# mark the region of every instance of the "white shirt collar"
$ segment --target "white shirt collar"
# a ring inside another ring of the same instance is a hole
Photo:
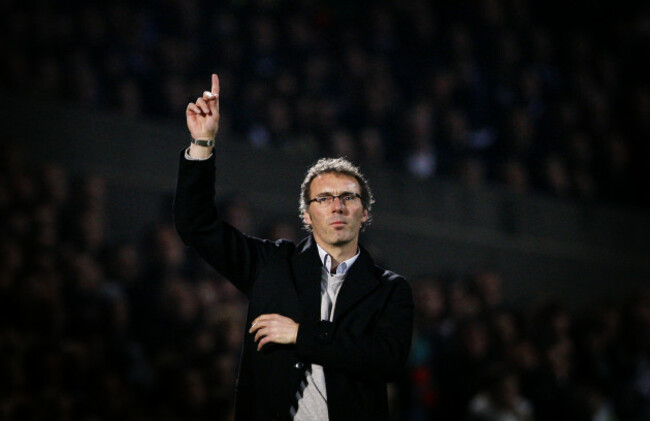
[[[357,249],[357,253],[351,258],[343,262],[338,265],[336,270],[336,274],[346,274],[349,269],[355,261],[356,261],[360,254],[360,249]],[[321,246],[317,244],[319,255],[324,268],[327,270],[327,273],[331,273],[331,268],[332,258]]]

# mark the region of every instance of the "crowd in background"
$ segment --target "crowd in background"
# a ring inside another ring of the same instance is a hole
[[[168,217],[127,242],[115,244],[107,235],[106,180],[93,174],[75,176],[53,163],[36,166],[18,147],[6,145],[0,155],[0,309],[0,418],[4,420],[231,420],[236,373],[247,305],[244,296],[182,245]],[[415,334],[406,372],[388,388],[394,420],[543,421],[642,421],[650,419],[650,290],[628,291],[626,298],[609,297],[574,315],[560,302],[524,302],[508,305],[502,301],[503,279],[509,276],[487,266],[458,273],[413,277],[412,285],[416,302]],[[271,238],[300,238],[298,218],[257,226],[248,202],[237,198],[220,201],[221,215],[243,231]]]
[[[415,178],[446,177],[471,186],[497,182],[516,192],[542,192],[557,197],[642,205],[649,205],[650,74],[645,57],[650,38],[650,11],[647,6],[617,6],[615,11],[586,2],[571,5],[529,0],[475,0],[470,2],[265,0],[45,1],[20,2],[13,0],[0,5],[3,32],[1,92],[75,104],[121,114],[126,118],[183,120],[185,106],[209,86],[209,73],[218,72],[221,80],[222,137],[309,155],[345,155],[360,164],[392,166]],[[74,176],[55,163],[35,166],[24,152],[6,145],[0,155],[0,414],[2,420],[185,420],[230,419],[246,305],[244,297],[182,245],[169,219],[148,228],[136,242],[114,243],[106,236],[106,180],[94,175]],[[468,268],[467,272],[412,277],[416,301],[416,331],[406,374],[389,387],[395,420],[550,420],[641,421],[650,419],[650,290],[630,291],[624,301],[601,301],[575,315],[558,302],[505,304],[501,296],[503,274],[494,268]],[[284,220],[258,227],[246,202],[235,199],[222,203],[222,215],[242,230],[271,238],[301,238],[298,221]]]
[[[650,72],[644,56],[650,44],[650,10],[647,5],[610,5],[583,1],[485,0],[450,2],[382,0],[376,1],[257,0],[67,1],[38,0],[30,2],[4,1],[2,17],[6,41],[0,50],[5,60],[1,88],[18,95],[35,95],[121,113],[126,117],[181,120],[187,104],[209,87],[209,74],[218,72],[222,82],[222,137],[314,155],[344,155],[356,162],[396,167],[417,178],[445,177],[471,185],[500,183],[517,192],[536,191],[559,197],[647,205],[649,201]]]

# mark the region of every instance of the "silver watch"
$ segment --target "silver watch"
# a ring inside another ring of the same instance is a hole
[[[199,146],[206,147],[210,147],[214,146],[216,140],[212,139],[197,139],[191,138],[191,143]]]

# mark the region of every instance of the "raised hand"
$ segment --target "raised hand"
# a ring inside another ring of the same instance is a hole
[[[248,333],[255,334],[254,340],[258,345],[257,351],[262,349],[267,343],[288,344],[295,344],[296,342],[299,324],[287,317],[277,314],[264,314],[254,319]]]
[[[195,139],[207,140],[214,139],[217,133],[219,125],[219,80],[217,74],[212,74],[211,85],[211,90],[206,92],[194,102],[189,103],[186,110],[186,115],[187,125],[191,135]]]

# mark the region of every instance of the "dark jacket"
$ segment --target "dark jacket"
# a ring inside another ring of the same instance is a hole
[[[256,420],[287,419],[302,376],[310,363],[323,365],[326,380],[330,420],[388,420],[387,383],[403,369],[410,347],[413,318],[413,301],[409,285],[401,276],[376,266],[368,252],[360,246],[360,256],[350,269],[339,293],[332,322],[320,321],[320,295],[321,263],[315,242],[311,236],[296,245],[286,240],[270,241],[246,236],[219,218],[214,203],[215,166],[213,158],[203,161],[189,161],[181,157],[179,175],[174,207],[176,227],[184,242],[198,251],[203,258],[247,296],[249,303],[242,355],[236,390],[236,420]],[[300,323],[296,345],[269,344],[261,351],[257,351],[254,336],[248,333],[251,322],[260,314],[278,313]]]

